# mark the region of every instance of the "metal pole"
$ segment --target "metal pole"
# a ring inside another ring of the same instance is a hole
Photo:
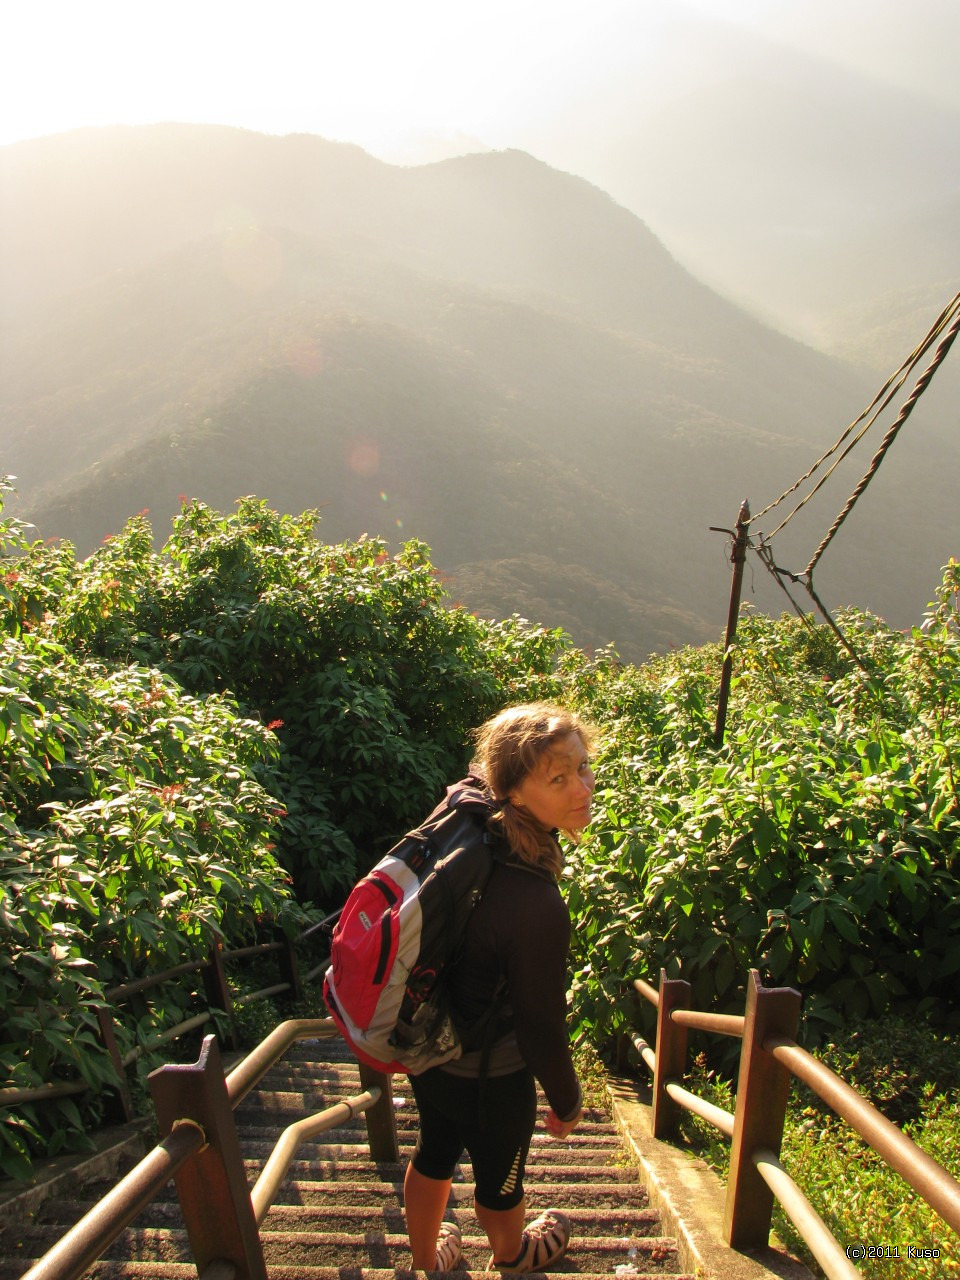
[[[733,571],[724,646],[724,653],[714,738],[714,746],[721,747],[724,738],[728,700],[732,675],[732,647],[736,634],[741,595],[742,578],[748,538],[748,527],[750,514],[748,502],[746,498],[742,503],[737,519],[731,558]]]
[[[280,940],[281,947],[278,958],[281,980],[289,984],[293,1000],[302,1001],[304,997],[303,983],[300,976],[298,962],[293,940],[281,932]]]
[[[123,1060],[116,1041],[113,1014],[108,1006],[99,1006],[95,1010],[101,1041],[107,1052],[117,1074],[117,1083],[115,1093],[115,1100],[108,1103],[108,1109],[119,1111],[122,1122],[129,1122],[135,1117],[135,1110],[126,1076]]]

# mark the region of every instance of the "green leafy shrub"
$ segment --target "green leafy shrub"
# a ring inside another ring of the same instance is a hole
[[[49,633],[70,649],[116,663],[136,662],[161,669],[196,696],[229,691],[244,713],[276,728],[281,745],[280,765],[274,779],[285,808],[280,855],[293,874],[300,896],[332,905],[404,829],[416,823],[467,761],[466,733],[515,693],[522,696],[546,676],[566,638],[520,622],[486,624],[448,602],[423,545],[412,541],[391,557],[382,541],[366,537],[340,546],[327,546],[315,537],[316,515],[281,516],[249,497],[228,517],[195,503],[185,505],[162,552],[153,552],[148,522],[139,516],[76,570],[61,592]]]
[[[410,543],[393,557],[373,538],[330,548],[315,538],[315,516],[280,517],[256,499],[244,499],[228,518],[195,503],[184,507],[164,551],[154,552],[149,524],[141,515],[81,565],[70,547],[29,541],[27,525],[1,520],[0,620],[6,639],[0,652],[0,821],[5,839],[0,864],[0,1013],[4,1014],[0,1077],[17,1089],[79,1076],[96,1089],[115,1081],[97,1036],[96,1013],[111,985],[202,955],[212,939],[246,943],[264,926],[294,929],[304,919],[277,856],[296,872],[301,895],[334,898],[407,826],[417,821],[467,761],[466,731],[503,702],[551,686],[557,653],[567,639],[515,619],[494,626],[448,605],[422,544]],[[82,1111],[68,1098],[58,1110],[24,1107],[4,1112],[0,1126],[4,1167],[22,1176],[33,1153],[78,1140],[96,1105],[87,1098]],[[119,1022],[120,1053],[191,1012],[191,983],[145,998]]]
[[[249,943],[264,926],[295,931],[305,918],[273,853],[282,808],[262,783],[278,765],[277,738],[257,721],[241,718],[228,698],[219,694],[201,700],[185,694],[169,677],[140,666],[111,666],[73,654],[50,636],[43,615],[73,581],[70,556],[27,540],[24,526],[2,520],[0,682],[0,1087],[26,1089],[79,1077],[96,1091],[117,1082],[100,1041],[96,1013],[111,986],[202,955],[211,942]],[[34,1151],[50,1153],[79,1140],[84,1126],[100,1114],[95,1092],[79,1105],[68,1097],[47,1105],[0,1109],[0,1169],[25,1177]],[[120,1053],[152,1038],[160,1023],[180,1020],[189,993],[165,990],[138,1019],[118,1022]]]
[[[721,651],[713,645],[626,668],[609,649],[587,657],[563,636],[516,619],[488,624],[449,604],[423,546],[412,542],[392,557],[377,538],[328,547],[316,537],[316,516],[282,517],[250,497],[230,516],[186,504],[161,552],[141,515],[81,565],[69,547],[30,542],[23,525],[1,521],[0,617],[3,633],[0,821],[11,854],[4,859],[0,1009],[27,1019],[0,1046],[11,1084],[105,1069],[86,1038],[108,983],[167,963],[209,936],[248,937],[264,921],[293,927],[299,916],[277,859],[295,875],[298,894],[332,904],[402,830],[417,821],[468,759],[467,731],[505,703],[548,696],[581,707],[601,728],[596,817],[587,840],[570,852],[565,883],[574,920],[574,1007],[579,1032],[601,1047],[628,1018],[630,979],[680,973],[692,983],[694,1006],[740,1011],[747,969],[804,990],[809,1038],[820,1041],[851,1020],[905,1004],[941,1017],[954,1009],[960,951],[958,766],[960,762],[958,568],[952,563],[924,626],[905,636],[853,611],[841,620],[861,660],[856,664],[827,628],[748,615],[740,627],[726,743],[712,745]],[[0,1125],[14,1164],[76,1125],[66,1106],[56,1131],[25,1109]],[[157,1000],[173,1019],[185,996]],[[125,1045],[148,1034],[146,1024],[125,1031]]]
[[[114,1080],[97,1035],[95,1012],[109,986],[201,955],[217,937],[236,944],[251,941],[267,922],[293,931],[303,918],[273,852],[279,809],[255,776],[277,752],[274,739],[259,723],[240,719],[224,697],[194,700],[158,673],[135,667],[109,670],[93,662],[78,662],[50,642],[27,635],[0,646],[0,828],[0,1007],[3,1011],[0,1074],[6,1086],[25,1088],[78,1075],[96,1089]],[[121,1052],[129,1050],[138,1031],[123,1021],[118,1030]],[[167,992],[167,1017],[173,1021],[180,1010],[177,994]],[[73,1103],[60,1108],[75,1123]],[[15,1141],[12,1150],[21,1158],[27,1151]],[[157,1028],[145,1026],[142,1040]]]
[[[955,1008],[956,975],[960,970],[960,897],[956,890],[960,840],[960,687],[957,595],[960,567],[951,563],[924,625],[906,636],[865,615],[849,612],[842,621],[862,660],[857,666],[824,628],[811,628],[805,621],[748,616],[741,624],[726,741],[719,750],[712,745],[718,656],[714,650],[689,651],[614,676],[592,700],[607,716],[608,741],[598,764],[598,812],[590,838],[571,855],[568,886],[576,927],[576,1009],[582,1024],[601,1042],[628,1017],[628,979],[642,975],[657,984],[661,969],[692,982],[693,1007],[740,1011],[747,971],[756,966],[769,984],[798,986],[805,994],[805,1032],[814,1042],[844,1022],[902,1005],[942,1015]]]

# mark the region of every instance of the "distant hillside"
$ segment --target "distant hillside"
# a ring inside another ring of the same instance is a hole
[[[873,382],[765,328],[705,288],[678,265],[640,221],[596,189],[518,152],[477,155],[419,169],[393,169],[356,150],[308,137],[275,138],[202,125],[88,131],[0,149],[0,206],[5,242],[2,289],[2,469],[18,475],[22,509],[46,536],[66,536],[86,553],[130,515],[147,507],[161,541],[182,494],[228,509],[245,492],[287,511],[318,507],[331,540],[367,532],[427,540],[457,599],[487,614],[516,612],[567,629],[585,646],[613,642],[627,659],[721,634],[729,579],[723,540],[707,526],[729,526],[744,495],[758,508],[792,481],[870,398]],[[906,445],[843,532],[843,554],[823,569],[821,588],[833,604],[858,602],[904,625],[919,618],[958,533],[944,524],[958,444],[946,435],[936,459]],[[795,550],[800,568],[847,490],[814,511],[819,522]],[[750,576],[757,600],[778,610],[787,604]],[[903,509],[931,517],[890,522]]]
[[[744,300],[830,351],[850,306],[874,307],[919,287],[933,287],[942,305],[960,285],[956,235],[960,182],[960,96],[952,63],[960,27],[957,7],[941,0],[918,1],[906,19],[900,0],[784,0],[757,6],[745,23],[696,10],[662,32],[656,65],[641,75],[627,62],[647,22],[632,5],[592,32],[588,54],[570,61],[565,96],[556,107],[548,101],[522,131],[522,145],[563,169],[585,175],[645,219],[690,268],[735,300]],[[941,73],[928,81],[917,68],[938,64]],[[870,45],[891,47],[870,62]]]

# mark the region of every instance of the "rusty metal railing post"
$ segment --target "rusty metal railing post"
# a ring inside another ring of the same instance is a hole
[[[743,572],[747,546],[750,515],[749,505],[746,499],[742,503],[738,516],[730,559],[733,567],[728,614],[724,643],[724,651],[714,735],[714,747],[722,746],[724,738],[728,703],[732,677],[732,646],[736,636],[740,605]]]
[[[391,1077],[376,1070],[360,1060],[359,1067],[361,1090],[369,1090],[377,1086],[381,1092],[380,1100],[365,1112],[369,1146],[372,1159],[378,1163],[395,1163],[399,1161],[399,1147]]]
[[[770,1035],[794,1039],[799,1025],[802,999],[800,993],[790,988],[764,989],[757,970],[750,970],[729,1172],[724,1215],[724,1238],[731,1247],[738,1249],[766,1246],[769,1238],[774,1196],[754,1164],[754,1154],[763,1148],[779,1156],[792,1073],[761,1046]]]
[[[267,1280],[266,1268],[220,1056],[214,1036],[206,1036],[196,1065],[167,1065],[152,1072],[148,1078],[162,1139],[178,1124],[189,1122],[201,1129],[206,1140],[197,1155],[175,1174],[175,1183],[198,1273],[217,1259],[231,1262],[236,1268],[236,1280]]]
[[[671,1014],[674,1009],[689,1007],[691,987],[685,980],[667,978],[665,970],[661,970],[657,1023],[651,1123],[653,1136],[660,1140],[675,1133],[683,1110],[665,1091],[668,1080],[682,1080],[686,1070],[688,1029],[672,1022]]]

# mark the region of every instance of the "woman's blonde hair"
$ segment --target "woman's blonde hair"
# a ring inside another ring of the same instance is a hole
[[[588,752],[594,739],[593,729],[573,713],[548,702],[534,702],[505,708],[472,734],[478,751],[474,768],[490,790],[499,808],[492,818],[502,829],[512,849],[531,865],[542,867],[558,877],[562,867],[562,853],[555,837],[525,810],[519,809],[510,802],[510,795],[537,766],[552,748],[571,733],[576,733]]]

